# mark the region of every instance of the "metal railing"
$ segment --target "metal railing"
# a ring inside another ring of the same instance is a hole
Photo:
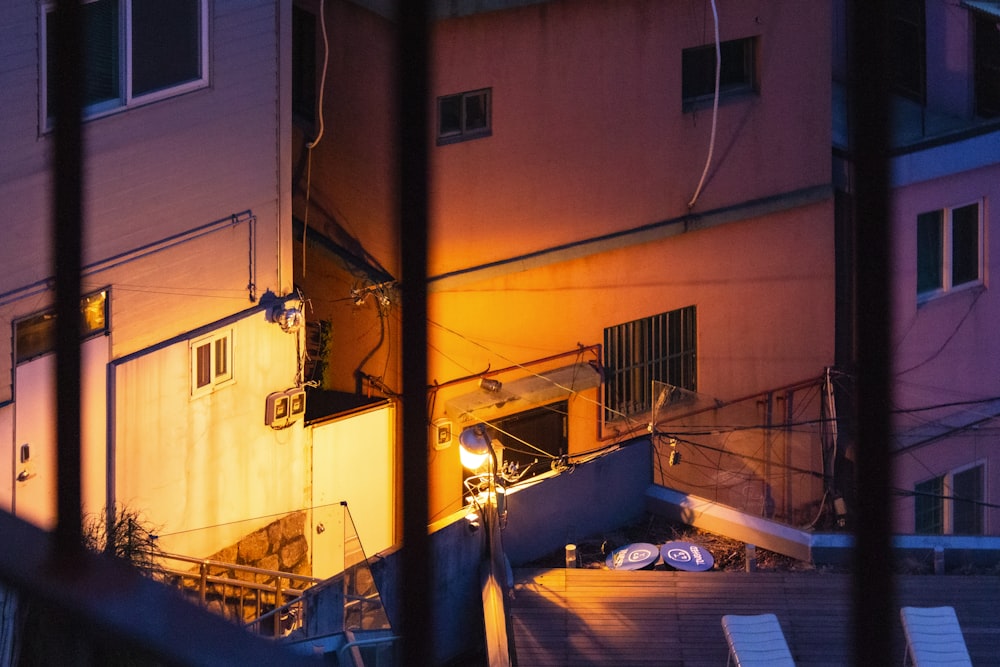
[[[159,554],[159,563],[153,574],[154,578],[178,589],[188,597],[196,599],[206,608],[240,624],[250,627],[258,634],[279,637],[303,625],[305,606],[300,603],[303,592],[324,580],[315,577],[175,554]],[[260,623],[261,618],[267,618],[269,623]],[[194,565],[186,568],[178,563]]]

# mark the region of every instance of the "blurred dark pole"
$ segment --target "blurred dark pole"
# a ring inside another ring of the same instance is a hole
[[[890,340],[891,313],[890,280],[892,273],[888,171],[889,123],[889,0],[850,0],[848,29],[851,72],[849,98],[850,148],[854,166],[854,229],[856,244],[856,289],[855,300],[857,392],[857,479],[858,499],[853,570],[854,665],[890,665],[891,629],[898,621],[895,613],[891,547],[889,425],[891,357]]]
[[[55,280],[56,318],[56,364],[57,522],[55,534],[55,557],[60,562],[70,561],[82,546],[81,469],[81,389],[80,312],[82,233],[82,114],[84,67],[83,60],[82,12],[78,0],[59,0],[56,8],[54,49],[54,109],[53,219],[51,229]]]
[[[398,132],[400,245],[402,258],[402,356],[403,546],[404,557],[401,578],[401,596],[403,612],[402,640],[406,665],[430,665],[430,634],[432,627],[429,579],[431,575],[427,530],[428,523],[427,398],[427,289],[428,171],[428,46],[429,18],[426,0],[400,0],[397,4],[398,31],[396,81]]]

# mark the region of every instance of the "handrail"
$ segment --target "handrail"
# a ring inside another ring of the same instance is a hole
[[[282,634],[282,617],[288,618],[287,612],[294,605],[299,605],[291,615],[297,627],[304,621],[304,607],[301,603],[301,596],[309,588],[325,580],[316,577],[203,558],[199,558],[169,553],[157,553],[156,557],[160,564],[149,566],[150,570],[165,580],[184,590],[196,591],[201,603],[207,606],[210,586],[217,589],[219,596],[223,601],[223,617],[227,609],[236,615],[244,626],[254,628],[259,632],[264,628],[263,619],[273,618],[274,637]],[[185,570],[163,564],[163,560],[194,564],[195,568]],[[269,578],[272,583],[262,583],[253,579],[237,578],[242,574]],[[255,618],[248,621],[244,618],[248,600],[247,590]],[[261,610],[266,598],[273,597],[273,609],[262,614]],[[235,577],[220,573],[213,574],[213,569],[235,573]],[[193,582],[189,589],[184,582]],[[227,596],[227,589],[232,589],[232,594]],[[282,585],[283,580],[287,580],[287,586]]]

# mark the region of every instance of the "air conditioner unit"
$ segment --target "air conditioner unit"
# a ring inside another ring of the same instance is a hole
[[[269,426],[273,429],[278,429],[285,428],[290,422],[290,405],[291,401],[289,395],[284,391],[270,393],[266,398],[265,411],[265,425]]]

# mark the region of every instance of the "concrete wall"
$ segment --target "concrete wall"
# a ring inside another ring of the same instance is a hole
[[[502,533],[503,550],[514,568],[561,548],[567,543],[628,523],[640,517],[644,510],[644,494],[651,480],[650,448],[648,442],[640,440],[592,461],[578,465],[574,470],[515,490],[508,494],[507,524]],[[475,650],[484,642],[483,610],[480,589],[480,567],[486,555],[485,530],[472,532],[462,515],[457,515],[430,534],[431,598],[425,611],[430,617],[434,663],[439,665]],[[404,610],[400,609],[401,559],[407,555],[404,548],[370,559],[370,565],[392,625],[398,632]]]
[[[430,118],[436,119],[436,97],[485,88],[492,89],[492,134],[485,138],[438,146],[434,127],[427,129],[430,157],[429,380],[446,384],[491,369],[520,367],[527,378],[532,361],[602,343],[605,328],[694,304],[698,314],[698,386],[706,396],[727,400],[814,377],[833,362],[834,266],[832,190],[830,186],[830,2],[718,2],[721,40],[756,37],[759,91],[720,104],[711,166],[697,201],[690,207],[712,140],[712,109],[685,111],[682,101],[682,50],[714,43],[712,4],[700,0],[607,2],[576,0],[497,7],[495,2],[433,22]],[[364,250],[392,273],[405,249],[397,246],[394,187],[391,22],[351,1],[325,4],[331,49],[326,84],[326,133],[312,154],[310,204],[305,203],[307,152],[299,148],[296,209],[340,239],[347,230],[354,251]],[[367,311],[338,306],[333,335],[345,342],[342,375],[361,363],[398,390],[397,361],[390,345],[400,334],[395,303],[380,323]],[[603,425],[599,389],[570,396],[570,455],[634,436],[639,419]],[[461,507],[463,490],[457,447],[436,450],[430,444],[433,518],[445,516]],[[348,304],[346,286],[320,298]],[[371,357],[375,334],[387,329],[389,340]],[[444,415],[443,396],[432,406],[431,421]],[[511,403],[503,408],[509,413],[542,406]],[[338,384],[351,388],[354,378],[344,375]]]

